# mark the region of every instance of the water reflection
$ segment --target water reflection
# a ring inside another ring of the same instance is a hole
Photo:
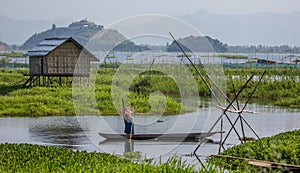
[[[73,149],[77,149],[78,147],[79,146],[87,144],[88,140],[86,133],[85,135],[86,130],[82,128],[76,118],[77,117],[62,117],[58,119],[51,118],[39,119],[29,126],[29,137],[34,141],[41,143],[45,143],[51,145],[63,146],[69,148]]]
[[[128,152],[134,152],[134,141],[132,140],[128,140],[124,142],[124,154]]]

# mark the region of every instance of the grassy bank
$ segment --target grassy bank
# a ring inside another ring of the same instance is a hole
[[[279,68],[277,69],[268,69],[266,74],[263,79],[253,96],[253,99],[259,100],[262,102],[266,102],[273,105],[294,108],[300,108],[300,70],[295,69],[283,68]],[[225,72],[226,76],[228,76],[230,80],[227,81],[227,91],[230,97],[234,97],[233,91],[232,84],[234,84],[236,88],[240,88],[251,74],[255,74],[255,77],[259,77],[263,73],[264,69],[257,68],[253,68],[249,69],[226,69]],[[257,80],[250,83],[244,92],[240,93],[242,98],[246,98],[252,90],[256,84]]]
[[[261,139],[256,141],[250,142],[233,147],[223,152],[222,155],[234,156],[239,157],[251,159],[261,160],[274,162],[286,164],[300,165],[300,130],[296,130],[290,132],[282,133],[274,136]],[[247,161],[243,161],[238,159],[224,158],[212,158],[208,161],[210,162],[230,170],[234,170],[236,172],[268,172],[272,170],[265,168],[265,169],[254,166],[247,165]],[[283,168],[276,171],[287,171]]]
[[[28,78],[22,75],[29,72],[26,70],[17,70],[13,71],[7,70],[0,70],[0,116],[37,116],[60,115],[74,115],[75,113],[72,95],[72,86],[59,86],[56,84],[52,84],[51,87],[39,87],[23,88],[22,85]],[[160,72],[154,71],[144,73],[132,80],[129,89],[130,104],[134,107],[137,112],[141,113],[145,113],[151,110],[151,106],[155,106],[163,110],[164,100],[166,107],[163,114],[167,115],[178,114],[189,110],[180,103],[180,94],[187,96],[195,94],[190,92],[188,84],[184,92],[178,88],[176,81],[169,76]],[[269,69],[266,75],[254,94],[253,99],[275,105],[296,108],[300,108],[300,84],[299,79],[300,75],[300,71],[295,69]],[[104,115],[119,114],[113,103],[111,93],[112,90],[111,85],[116,70],[109,68],[101,68],[97,73],[96,79],[95,92],[96,106],[85,107],[81,114],[100,114]],[[224,69],[224,72],[227,77],[225,90],[232,99],[234,96],[232,85],[238,90],[244,84],[251,74],[258,76],[262,74],[264,69],[254,68],[250,69]],[[210,93],[208,89],[192,68],[190,68],[195,77],[198,89],[198,92],[201,97],[210,97]],[[256,84],[257,80],[253,80],[241,94],[239,99],[247,98],[250,93]],[[153,97],[152,93],[158,91],[162,93],[166,96],[165,100],[159,94]],[[126,73],[124,76],[118,80],[121,86],[126,77]],[[126,95],[126,92],[119,88],[121,95]],[[201,68],[200,72],[204,74],[206,70]],[[186,78],[180,78],[180,82],[184,82]],[[151,99],[151,105],[148,100]]]
[[[166,163],[158,163],[154,164],[149,161],[142,161],[140,164],[134,163],[129,160],[112,155],[93,152],[89,153],[84,151],[73,151],[69,149],[47,146],[43,146],[27,144],[0,144],[0,172],[31,172],[96,172],[135,172],[157,172],[161,173],[184,172],[188,173],[199,172],[192,166],[183,161],[179,158],[175,157],[170,158]],[[208,172],[219,172],[217,168],[210,168]]]
[[[55,83],[49,87],[37,87],[23,88],[22,84],[28,79],[23,74],[29,72],[25,70],[17,70],[13,71],[9,70],[0,70],[0,116],[39,116],[62,115],[75,115],[72,92],[72,86],[59,86]],[[96,107],[90,106],[85,107],[81,114],[95,114],[110,115],[119,114],[114,105],[111,94],[111,83],[115,71],[109,68],[98,71],[95,89],[95,98],[97,103]],[[129,95],[131,103],[137,112],[142,113],[148,112],[150,110],[151,106],[148,101],[150,96],[149,93],[153,90],[147,90],[147,87],[142,87],[138,86],[140,82],[138,78],[131,88]],[[166,108],[164,112],[165,115],[178,114],[187,111],[179,102],[175,101],[176,97],[172,97],[171,94],[167,95],[165,100]],[[159,105],[161,101],[160,96],[152,98],[153,104]],[[125,95],[125,91],[119,91]],[[156,84],[156,81],[151,82]],[[139,89],[143,88],[138,91],[135,89]]]

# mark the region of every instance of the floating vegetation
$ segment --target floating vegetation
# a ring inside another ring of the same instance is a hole
[[[162,55],[158,55],[157,57],[168,57],[170,55],[164,54],[160,54]]]
[[[125,59],[128,60],[133,60],[134,58],[129,56]]]
[[[113,155],[106,154],[102,153],[81,151],[75,151],[65,148],[59,148],[51,146],[43,146],[27,144],[0,144],[0,172],[71,172],[127,172],[136,172],[140,173],[149,172],[173,173],[183,172],[187,173],[204,172],[206,170],[197,170],[194,165],[189,165],[186,161],[182,161],[180,157],[174,156],[169,158],[167,162],[163,163],[161,161],[152,163],[152,159],[147,159],[143,160],[138,163],[134,163],[127,159]],[[210,167],[209,170],[215,172],[220,172],[220,169],[216,167]],[[134,153],[134,158],[140,154]],[[130,156],[133,153],[129,153]]]
[[[217,57],[229,59],[248,59],[248,56],[240,55],[225,54],[215,54],[214,57]]]
[[[62,115],[75,115],[71,86],[62,86],[54,85],[50,87],[41,87],[23,88],[22,85],[27,78],[23,74],[28,73],[28,70],[0,70],[0,116],[39,116]],[[176,83],[171,77],[156,71],[149,71],[142,74],[133,80],[129,89],[129,95],[131,103],[139,113],[147,113],[150,109],[149,101],[151,93],[159,91],[166,96],[166,107],[163,113],[165,115],[172,115],[190,111],[184,108],[178,99],[181,94],[188,95],[193,93],[188,93],[189,89],[187,88],[185,93],[181,93]],[[262,82],[252,97],[257,101],[263,102],[274,105],[295,108],[300,108],[300,98],[299,94],[300,88],[300,70],[285,68],[268,69],[268,70]],[[113,103],[111,93],[111,85],[113,77],[117,69],[109,68],[100,68],[97,73],[96,79],[95,94],[97,105],[96,107],[86,107],[84,111],[90,114],[115,115],[118,113]],[[232,85],[237,89],[243,85],[248,76],[252,74],[259,76],[263,73],[264,69],[260,68],[232,69],[225,67],[224,72],[228,78],[226,82],[226,92],[230,98],[234,97]],[[210,91],[195,72],[191,70],[197,84],[198,90],[198,94],[203,97],[210,97]],[[255,82],[254,80],[240,95],[240,99],[247,98]],[[158,108],[162,108],[163,104],[161,104],[162,99],[160,95],[153,97],[152,101]],[[199,69],[200,73],[205,74],[205,69]],[[124,73],[125,77],[118,82],[122,83],[122,80],[127,80]],[[206,107],[205,102],[200,107]]]
[[[116,58],[116,56],[114,55],[108,55],[106,56],[105,57],[105,58],[112,59]]]
[[[186,57],[186,55],[189,57],[191,57],[191,55],[189,54],[184,55],[186,54],[182,54],[184,53],[177,55],[177,57]]]
[[[224,151],[221,155],[232,156],[243,158],[259,160],[263,161],[267,161],[285,164],[300,165],[300,146],[299,148],[300,140],[300,130],[290,131],[292,132],[281,133],[272,137],[262,138],[262,139],[250,142],[233,147]],[[240,172],[248,171],[252,172],[256,172],[271,171],[270,169],[266,168],[262,168],[251,166],[249,165],[247,160],[242,161],[242,160],[231,158],[217,157],[213,157],[208,161],[224,168]],[[282,166],[281,166],[283,170],[288,171]]]
[[[22,52],[10,52],[8,53],[0,53],[0,56],[11,57],[17,58],[20,57],[25,57],[24,53]]]

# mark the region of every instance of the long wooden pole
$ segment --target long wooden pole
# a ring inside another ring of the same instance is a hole
[[[245,139],[246,135],[245,134],[243,122],[241,118],[240,118],[241,114],[241,112],[238,112],[238,118],[236,119],[240,119],[240,122],[242,132],[243,138],[242,140],[241,138],[241,141],[242,143],[247,141]],[[236,96],[236,92],[235,87],[233,81],[232,83],[233,91],[235,96]],[[236,99],[236,102],[238,110],[240,110],[240,107],[238,99]],[[232,78],[231,79],[232,81]],[[235,126],[235,123],[234,124]]]
[[[218,119],[209,131],[209,132],[212,131],[218,122],[223,119],[223,115],[225,115],[232,127],[231,129],[235,129],[234,130],[239,137],[240,139],[240,137],[232,122],[226,113],[226,112],[229,108],[231,105],[235,110],[239,110],[233,105],[233,103],[237,98],[242,91],[248,83],[253,77],[254,75],[251,76],[240,90],[236,95],[235,93],[235,97],[231,102],[227,96],[211,78],[207,73],[206,76],[216,87],[226,99],[226,100],[229,104],[223,111],[223,113]],[[212,89],[209,85],[205,78],[203,76],[198,70],[195,66],[194,64],[185,52],[181,46],[177,41],[173,35],[169,32],[170,36],[172,37],[174,41],[180,49],[181,51],[184,55],[189,61],[201,78],[205,84],[209,89],[210,90],[212,95],[217,102],[218,104],[218,106],[220,106],[220,102]],[[200,146],[202,144],[200,143],[196,148],[194,151],[194,154],[198,160],[202,165],[203,167],[203,164],[199,158],[197,157],[196,152]],[[223,121],[221,122],[221,126],[223,125]],[[249,125],[246,121],[245,123],[249,126]],[[220,145],[220,148],[224,146],[222,145]],[[251,130],[253,129],[250,126]],[[222,143],[221,141],[220,143]]]
[[[197,73],[198,73],[200,77],[203,81],[205,84],[209,89],[215,100],[217,101],[218,105],[220,105],[220,103],[217,97],[212,89],[209,85],[205,78],[203,76],[198,70],[190,59],[181,46],[177,41],[173,35],[172,35],[170,31],[169,33],[171,37],[172,37],[174,41],[180,49],[181,51],[184,55],[189,61],[194,68]],[[197,155],[196,152],[199,148],[202,142],[202,140],[199,145],[196,148],[193,153],[196,157],[197,159],[205,170],[207,170],[203,163]],[[214,127],[219,121],[222,117],[222,115],[221,115],[210,130],[210,131],[213,130]]]
[[[124,121],[124,125],[126,123],[125,118],[125,108],[124,99],[122,97],[122,105],[123,107],[122,114]]]
[[[132,132],[134,124],[134,108],[133,106],[133,111],[131,112],[133,112],[132,125],[131,123],[130,136],[129,140],[130,146],[130,151],[132,152],[133,151],[132,142]]]
[[[181,51],[184,55],[189,61],[194,68],[195,70],[199,75],[202,80],[209,89],[215,100],[217,101],[218,105],[220,105],[220,103],[216,95],[210,86],[207,81],[204,77],[195,66],[194,64],[188,56],[181,46],[177,41],[174,36],[170,33],[169,33],[171,37],[172,37],[174,41],[180,49]]]
[[[257,133],[252,127],[245,119],[242,114],[242,113],[246,107],[252,97],[254,93],[261,81],[263,77],[266,73],[266,70],[265,70],[259,80],[254,89],[249,96],[248,99],[240,112],[238,117],[233,124],[235,125],[236,124],[238,119],[240,118],[242,123],[244,121],[246,124],[256,136],[259,140],[260,139],[259,135]],[[233,129],[232,127],[228,132],[222,144],[223,145],[227,139],[229,135]]]
[[[133,121],[130,129],[129,140],[130,148],[130,152],[132,152],[132,133]],[[125,127],[126,127],[125,111],[125,105],[123,97],[122,100],[123,112],[122,110],[123,114],[123,116]]]
[[[205,78],[203,76],[198,70],[195,66],[194,64],[185,52],[181,46],[177,41],[174,36],[170,33],[169,33],[171,37],[172,37],[174,41],[180,49],[181,51],[189,61],[194,68],[195,70],[199,75],[205,84],[209,89],[212,95],[217,102],[218,106],[220,106],[220,102],[217,97],[213,90],[212,89],[209,85]],[[207,73],[206,76],[213,84],[218,90],[226,99],[227,102],[230,103],[230,101],[226,94],[222,91],[219,87],[212,79]],[[217,124],[221,119],[223,115],[223,113],[217,120],[214,124],[209,131],[209,132],[213,130]],[[236,110],[238,109],[231,103],[230,105]],[[229,118],[230,123],[232,124],[232,123]],[[226,116],[227,118],[227,115]]]

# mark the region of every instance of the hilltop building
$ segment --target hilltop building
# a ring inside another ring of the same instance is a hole
[[[77,28],[84,27],[100,27],[102,30],[103,26],[102,25],[98,25],[93,22],[92,22],[87,19],[83,19],[83,20],[71,23],[68,27],[71,28],[79,27]]]

